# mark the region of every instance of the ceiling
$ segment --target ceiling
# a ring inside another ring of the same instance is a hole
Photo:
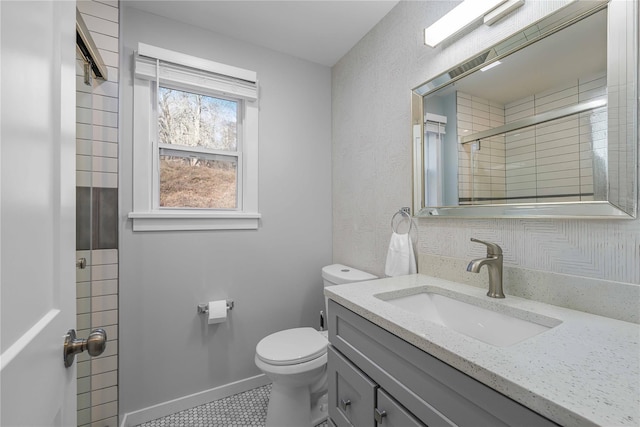
[[[331,67],[343,56],[397,4],[399,0],[293,0],[283,1],[261,0],[241,0],[229,1],[215,0],[203,1],[181,0],[126,0],[122,2],[134,8],[196,26],[227,36],[323,65]]]

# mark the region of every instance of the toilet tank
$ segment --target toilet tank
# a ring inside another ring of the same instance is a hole
[[[340,264],[333,264],[322,268],[322,275],[324,287],[345,284],[369,280],[377,279],[378,277],[363,271],[347,266]],[[324,314],[328,313],[328,297],[325,295],[325,303]]]
[[[357,269],[340,264],[333,264],[322,268],[322,276],[325,287],[330,286],[350,283],[369,280],[377,279],[377,276],[368,273]]]

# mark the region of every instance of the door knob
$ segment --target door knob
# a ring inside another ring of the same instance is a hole
[[[76,339],[76,332],[74,329],[70,329],[65,336],[65,339],[63,348],[64,366],[68,368],[74,363],[75,355],[87,350],[90,356],[95,357],[103,353],[106,347],[107,335],[105,329],[96,329],[92,331],[87,339]]]

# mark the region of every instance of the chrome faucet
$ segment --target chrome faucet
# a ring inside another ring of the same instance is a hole
[[[482,243],[487,246],[487,257],[473,260],[467,265],[467,271],[475,273],[479,273],[482,266],[486,264],[489,275],[489,289],[486,295],[493,298],[504,298],[502,278],[503,274],[503,259],[502,250],[500,246],[494,243],[485,242],[471,237],[472,242]]]

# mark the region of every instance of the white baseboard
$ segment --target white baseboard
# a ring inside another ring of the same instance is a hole
[[[130,427],[162,417],[170,415],[174,413],[217,400],[259,387],[269,384],[271,382],[265,374],[261,374],[256,376],[241,380],[197,393],[155,405],[149,407],[125,414],[119,427]]]

